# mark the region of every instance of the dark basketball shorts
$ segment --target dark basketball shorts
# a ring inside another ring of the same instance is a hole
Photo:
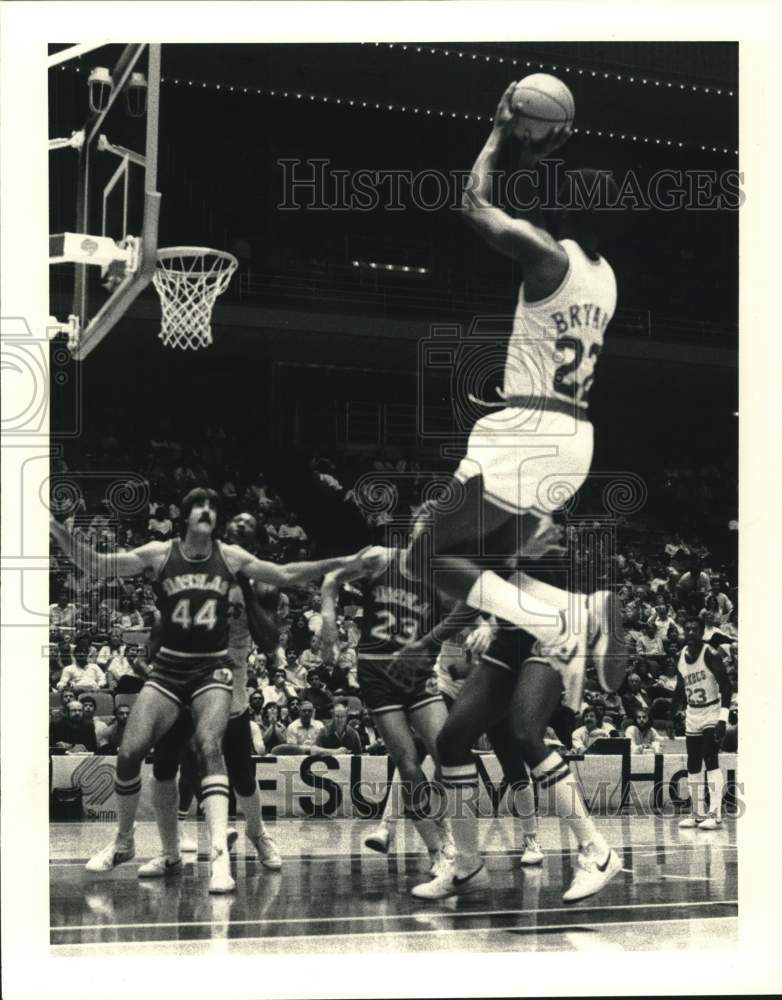
[[[413,711],[431,703],[442,701],[433,667],[428,671],[420,670],[412,672],[405,670],[403,665],[389,657],[380,655],[370,656],[360,654],[357,675],[363,699],[374,715],[395,711]]]
[[[249,709],[239,715],[229,719],[222,743],[222,748],[229,780],[241,795],[251,795],[254,789],[255,776],[254,751],[250,726]],[[191,714],[187,711],[182,711],[174,724],[154,747],[153,772],[157,780],[171,780],[176,777],[178,768],[188,760],[187,747],[195,731]]]
[[[582,703],[585,680],[585,664],[583,658],[574,658],[566,664],[558,659],[537,655],[537,640],[524,630],[505,622],[500,622],[500,627],[494,640],[482,658],[482,663],[518,673],[526,661],[531,660],[545,663],[559,675],[563,690],[563,704],[575,712],[579,711]]]
[[[145,685],[153,688],[180,706],[187,706],[197,697],[210,690],[224,690],[231,696],[233,689],[233,664],[227,655],[206,656],[202,658],[180,658],[169,655],[161,650],[154,659],[151,672]]]

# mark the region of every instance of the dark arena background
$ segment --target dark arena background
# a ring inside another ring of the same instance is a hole
[[[355,681],[354,600],[344,592],[340,603],[343,681],[324,681],[368,736],[356,758],[274,755],[274,743],[255,748],[265,817],[284,858],[281,873],[263,869],[236,819],[235,895],[209,897],[205,827],[193,803],[185,827],[198,844],[177,880],[140,881],[134,869],[158,850],[152,811],[142,793],[135,861],[97,877],[83,863],[114,831],[112,718],[143,684],[153,603],[145,580],[98,582],[75,572],[53,547],[50,626],[51,944],[58,954],[110,954],[142,942],[164,953],[339,951],[654,949],[723,946],[735,941],[738,683],[738,46],[731,43],[431,43],[329,45],[162,45],[157,191],[162,194],[158,246],[198,245],[229,251],[239,267],[213,310],[213,346],[186,352],[161,345],[159,298],[150,284],[85,361],[72,360],[60,340],[52,349],[53,482],[77,490],[76,519],[93,531],[103,552],[177,532],[178,505],[188,488],[207,484],[220,493],[228,514],[250,509],[261,521],[261,554],[278,563],[343,554],[383,539],[388,510],[370,508],[352,488],[368,474],[397,487],[399,516],[419,503],[432,476],[455,469],[472,422],[462,373],[479,396],[498,384],[521,276],[513,263],[486,247],[460,218],[460,184],[487,137],[497,102],[508,82],[538,71],[559,76],[576,98],[575,133],[558,154],[566,168],[598,166],[631,183],[621,225],[604,252],[617,274],[618,300],[590,400],[596,438],[592,472],[573,515],[582,527],[604,514],[602,485],[619,475],[644,485],[616,520],[607,571],[623,605],[632,650],[626,682],[610,697],[591,679],[580,714],[551,738],[566,751],[602,833],[621,856],[622,870],[600,895],[568,908],[560,899],[573,865],[568,829],[551,815],[539,819],[543,866],[522,867],[523,841],[489,744],[480,744],[482,846],[493,885],[487,893],[443,903],[420,903],[408,891],[428,872],[426,852],[404,818],[388,855],[367,851],[363,841],[380,819],[392,769],[378,744]],[[672,684],[687,618],[695,615],[725,662],[734,694],[721,761],[727,783],[722,824],[716,831],[678,828],[689,807],[683,716],[669,725]],[[278,701],[282,725],[294,722],[297,702],[310,695],[307,667],[318,666],[316,589],[297,589],[278,608],[282,646],[271,655],[251,654],[248,685],[256,693],[260,735],[264,701]],[[114,66],[123,46],[107,46],[49,71],[49,137],[71,135],[88,117],[87,78],[93,66]],[[75,232],[78,154],[69,148],[50,154],[50,233]],[[61,320],[71,312],[75,269],[52,267],[50,313]],[[642,756],[626,733],[638,706],[649,708],[659,741]],[[97,704],[83,742],[62,701],[70,690]],[[133,148],[139,122],[116,115],[110,141]],[[653,649],[646,625],[665,604],[673,624]],[[77,648],[90,648],[93,681],[67,672]],[[498,330],[489,360],[476,364],[476,332]],[[95,309],[110,295],[93,267],[87,277]],[[287,670],[287,696],[273,688],[274,656]],[[97,159],[94,188],[103,187],[117,165]],[[362,800],[350,788],[360,779],[380,784]],[[352,186],[359,171],[370,179],[358,201]],[[127,496],[111,501],[111,484],[127,481]],[[130,186],[131,214],[142,193]],[[502,169],[513,169],[514,142]],[[329,723],[325,701],[316,718]]]

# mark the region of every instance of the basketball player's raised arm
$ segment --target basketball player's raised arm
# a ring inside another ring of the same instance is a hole
[[[566,252],[546,230],[524,219],[515,219],[492,203],[492,178],[501,149],[510,134],[513,118],[510,101],[515,85],[515,81],[506,89],[497,108],[491,133],[474,164],[463,193],[462,204],[465,220],[495,249],[518,260],[524,265],[548,265],[558,272],[552,279],[564,277],[568,263]],[[548,153],[559,147],[568,138],[570,131],[566,126],[554,127],[545,140],[534,144],[529,142],[525,143],[525,162],[530,166]]]
[[[63,524],[51,516],[50,521],[50,534],[74,565],[89,576],[101,579],[108,577],[131,577],[141,574],[146,568],[150,567],[157,571],[168,553],[170,542],[151,542],[130,551],[106,554],[98,552],[76,532],[72,532]]]
[[[356,567],[344,566],[325,574],[321,589],[321,614],[322,618],[321,633],[321,649],[326,663],[333,662],[338,638],[336,616],[337,600],[340,588],[343,584],[355,581],[366,574],[366,570]],[[373,548],[364,551],[365,558],[374,559]]]

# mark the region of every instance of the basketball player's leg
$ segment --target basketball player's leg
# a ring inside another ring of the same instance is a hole
[[[401,707],[384,709],[380,708],[372,709],[376,727],[399,774],[404,808],[413,821],[416,831],[433,857],[442,849],[442,835],[437,825],[430,815],[430,787],[420,763],[419,756],[408,722],[405,708]]]
[[[691,814],[680,821],[679,827],[684,829],[697,827],[699,823],[705,819],[705,800],[703,766],[703,732],[686,731],[685,742],[687,758],[688,788],[690,794]],[[686,726],[687,731],[692,727]]]
[[[698,828],[702,830],[718,829],[722,823],[722,801],[725,789],[724,778],[719,763],[719,745],[716,738],[716,726],[710,725],[704,728],[702,736],[702,747],[705,770],[706,783],[709,795],[709,808],[708,815],[698,824]]]
[[[566,631],[561,610],[569,605],[567,591],[558,596],[557,606],[537,596],[529,598],[516,586],[485,565],[485,555],[496,556],[498,570],[511,554],[523,551],[527,543],[548,519],[541,511],[510,511],[485,498],[482,475],[474,475],[464,481],[455,480],[454,492],[461,497],[459,504],[448,510],[427,510],[422,513],[422,530],[415,532],[411,548],[411,564],[425,573],[425,534],[430,527],[434,540],[432,563],[435,570],[437,587],[451,597],[524,628],[543,642],[550,643]]]
[[[194,853],[198,851],[197,834],[193,836],[187,831],[186,822],[194,800],[200,804],[201,798],[201,782],[194,744],[191,716],[191,733],[190,737],[181,748],[179,760],[180,764],[178,782],[178,811],[180,850],[186,853]]]
[[[161,843],[161,853],[139,867],[137,874],[141,878],[159,878],[181,873],[181,863],[178,812],[179,797],[176,780],[183,749],[193,733],[193,725],[189,712],[183,710],[174,724],[154,746],[153,775],[151,789],[151,800]]]
[[[445,800],[445,809],[455,844],[455,855],[450,869],[431,881],[415,887],[411,893],[419,899],[435,899],[485,889],[490,882],[478,849],[479,832],[477,811],[478,793],[478,773],[472,749],[475,742],[506,709],[514,686],[513,674],[505,665],[498,665],[485,658],[480,666],[472,670],[455,700],[437,739],[437,750],[440,762]]]
[[[210,847],[210,864],[211,870],[209,891],[213,893],[231,892],[236,888],[231,876],[227,843],[229,785],[222,749],[222,743],[229,717],[232,692],[230,681],[225,684],[211,682],[194,692],[190,701],[195,730],[195,746],[201,777],[202,805],[206,818]]]
[[[420,738],[426,754],[431,757],[434,765],[436,782],[441,782],[442,776],[441,767],[437,745],[437,739],[448,716],[448,707],[439,691],[435,696],[425,693],[422,699],[414,698],[408,712],[411,725]],[[439,809],[436,821],[441,830],[442,844],[441,850],[444,858],[452,859],[455,851],[449,819]]]
[[[174,723],[180,711],[180,705],[175,695],[163,692],[160,688],[147,684],[142,689],[131,710],[117,755],[114,789],[117,807],[118,821],[116,837],[107,847],[96,853],[86,864],[86,870],[94,872],[110,870],[118,864],[132,859],[135,854],[133,831],[141,789],[141,766],[148,752]]]
[[[573,883],[563,895],[563,901],[574,902],[598,891],[622,868],[618,857],[601,836],[589,814],[579,788],[567,764],[557,752],[550,749],[543,740],[549,720],[562,699],[562,677],[554,667],[542,659],[529,658],[522,666],[511,702],[510,720],[525,761],[538,787],[540,797],[548,796],[548,811],[567,823],[577,840],[579,847],[578,867]]]
[[[508,785],[508,798],[520,820],[524,849],[520,860],[523,865],[535,865],[543,862],[543,854],[538,841],[538,826],[534,793],[530,776],[524,761],[524,749],[515,728],[511,722],[510,714],[506,714],[503,718],[488,727],[487,736],[499,762]]]
[[[223,753],[228,777],[236,796],[238,805],[245,818],[245,835],[252,843],[262,864],[269,870],[279,870],[283,864],[277,846],[266,828],[262,818],[262,806],[259,786],[256,778],[249,709],[229,719],[223,740]]]

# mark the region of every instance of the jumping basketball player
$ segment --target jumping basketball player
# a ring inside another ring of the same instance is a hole
[[[347,568],[327,574],[322,585],[322,647],[326,655],[332,655],[336,638],[336,602],[340,585],[360,579],[363,596],[363,614],[358,652],[358,679],[363,698],[401,778],[403,803],[414,820],[415,828],[429,851],[432,874],[441,869],[447,836],[443,829],[430,815],[429,784],[422,769],[411,728],[418,734],[439,769],[436,739],[448,713],[436,685],[430,657],[428,671],[422,671],[412,684],[398,686],[391,668],[393,653],[431,629],[434,621],[434,595],[410,569],[407,550],[376,546],[369,550],[378,560],[379,566],[369,574]]]
[[[411,893],[419,899],[439,899],[488,889],[489,877],[479,852],[477,806],[478,774],[471,747],[483,732],[488,732],[512,787],[524,789],[527,767],[541,792],[549,795],[549,811],[568,824],[577,839],[579,849],[574,880],[563,896],[563,902],[574,902],[600,891],[621,869],[621,861],[598,832],[567,764],[545,742],[545,733],[551,717],[562,703],[573,712],[580,708],[584,685],[584,665],[582,659],[542,656],[534,636],[508,622],[498,621],[495,637],[461,687],[437,741],[448,817],[456,849],[454,859],[431,881],[415,887]],[[535,580],[531,582],[545,599],[556,600],[553,587]],[[543,537],[551,530],[550,519],[540,519]],[[515,572],[510,579],[511,585],[526,586]],[[535,554],[535,539],[524,548],[527,555]],[[429,635],[417,645],[425,646],[433,641]],[[437,629],[444,631],[445,621]]]
[[[685,623],[685,645],[679,657],[677,685],[672,702],[671,722],[686,698],[685,731],[688,779],[692,812],[679,823],[679,827],[712,830],[721,827],[724,780],[719,764],[719,749],[725,737],[732,691],[725,664],[719,652],[703,640],[703,628],[699,620],[694,619]],[[704,804],[703,769],[704,763],[710,802],[708,816]]]
[[[228,777],[245,820],[245,835],[255,849],[262,866],[275,872],[282,867],[282,860],[276,844],[263,824],[260,792],[255,776],[247,684],[247,658],[255,641],[262,650],[270,651],[277,646],[278,629],[267,607],[276,607],[278,592],[261,584],[255,585],[240,572],[229,592],[228,656],[233,665],[233,692],[230,715],[223,741],[223,752]],[[178,796],[175,781],[183,746],[191,737],[193,729],[190,713],[184,709],[177,722],[154,748],[152,799],[163,852],[139,867],[139,878],[165,877],[182,871],[181,851],[186,850],[178,831]],[[226,527],[226,540],[255,555],[257,548],[257,522],[251,514],[244,512],[235,516]],[[265,586],[262,606],[257,590]],[[238,834],[229,830],[228,843]]]
[[[433,564],[439,569],[437,586],[456,599],[528,631],[543,644],[537,650],[549,660],[560,660],[566,672],[571,661],[590,659],[605,690],[616,690],[625,675],[626,654],[615,597],[607,591],[573,600],[566,589],[550,587],[547,593],[530,586],[528,575],[521,573],[516,586],[486,566],[485,557],[504,558],[521,550],[538,530],[542,518],[558,509],[587,479],[593,454],[593,429],[588,417],[588,399],[605,333],[616,306],[616,282],[610,265],[598,252],[607,212],[583,210],[565,212],[560,241],[530,221],[514,218],[491,203],[492,175],[513,123],[510,101],[515,84],[511,84],[499,102],[490,136],[475,163],[463,199],[464,218],[491,247],[521,263],[523,277],[506,358],[504,381],[496,411],[478,420],[470,436],[466,454],[455,474],[461,499],[448,510],[435,512]],[[568,138],[569,129],[556,126],[542,142],[525,144],[522,165],[531,168]],[[617,190],[609,175],[581,171],[582,180],[602,179],[604,187]],[[578,623],[585,611],[587,629]]]
[[[212,490],[197,488],[186,494],[181,506],[185,537],[165,542],[151,542],[125,553],[100,554],[52,517],[49,532],[78,567],[94,576],[137,576],[149,567],[155,575],[164,639],[149,677],[134,704],[117,755],[115,783],[118,814],[117,838],[87,862],[87,871],[107,871],[135,855],[133,832],[141,787],[140,770],[147,752],[173,725],[183,706],[190,706],[195,728],[195,740],[202,778],[202,793],[210,844],[210,893],[233,892],[227,845],[228,786],[221,746],[229,715],[232,693],[232,663],[227,656],[229,592],[238,572],[278,587],[305,582],[347,565],[366,571],[367,564],[361,557],[281,566],[262,562],[236,545],[223,545],[213,537],[218,521],[218,495]]]

